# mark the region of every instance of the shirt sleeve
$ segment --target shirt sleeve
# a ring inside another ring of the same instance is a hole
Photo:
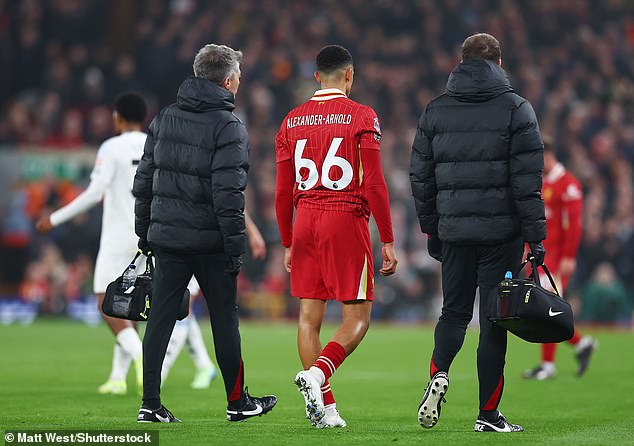
[[[439,219],[436,206],[437,190],[437,185],[435,175],[435,161],[433,155],[432,147],[433,135],[427,120],[428,107],[420,116],[415,138],[412,145],[412,149],[410,161],[410,180],[412,195],[414,199],[416,212],[422,233],[433,235],[438,233],[438,223]]]
[[[516,213],[519,218],[522,236],[525,242],[540,242],[546,238],[546,223],[543,199],[541,195],[543,166],[543,145],[535,112],[528,101],[523,101],[513,112],[511,120],[510,137],[510,155],[509,162],[510,190],[515,206]]]
[[[277,134],[275,138],[276,148],[276,162],[280,163],[286,160],[291,160],[293,155],[291,150],[288,145],[286,134],[287,116],[283,121]]]
[[[368,107],[365,117],[362,123],[359,146],[360,150],[361,161],[363,168],[363,183],[370,208],[376,222],[379,232],[380,238],[383,243],[390,243],[394,242],[392,227],[389,194],[382,169],[380,157],[380,141],[381,135],[379,121],[374,111]]]
[[[380,149],[381,132],[379,120],[373,109],[369,107],[365,107],[360,123],[359,130],[358,128],[359,142],[360,146],[367,150],[375,150],[379,151]]]
[[[229,123],[220,131],[212,160],[211,172],[212,190],[212,201],[219,227],[222,235],[224,252],[231,257],[238,257],[246,252],[246,225],[244,215],[244,191],[246,187],[249,167],[249,143],[248,136],[245,126],[240,122],[234,121]]]
[[[562,257],[567,258],[576,258],[577,251],[582,235],[582,211],[583,203],[582,189],[578,182],[573,180],[567,184],[562,196],[562,207],[561,211],[562,225],[565,232],[564,242],[562,252]]]
[[[142,157],[137,167],[134,179],[132,192],[135,199],[135,233],[139,238],[147,241],[150,221],[152,194],[153,176],[155,170],[154,157],[154,146],[159,133],[159,127],[161,112],[153,119],[148,128]]]
[[[88,187],[69,204],[52,213],[50,219],[53,226],[57,226],[67,221],[88,210],[101,201],[111,183],[113,177],[116,169],[116,160],[109,151],[107,144],[104,143],[99,149],[93,170],[90,177],[90,183]]]
[[[292,243],[293,207],[293,196],[295,181],[292,161],[287,159],[277,163],[276,182],[276,193],[275,198],[276,214],[283,247],[290,247]]]

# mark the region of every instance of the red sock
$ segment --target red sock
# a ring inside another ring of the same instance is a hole
[[[578,344],[582,337],[575,329],[575,331],[573,336],[570,340],[566,341],[573,346]]]
[[[346,353],[343,347],[338,342],[330,341],[324,348],[313,366],[319,368],[324,374],[325,378],[325,382],[328,382],[329,378],[333,375],[336,370],[346,358]]]
[[[434,364],[433,356],[432,359],[430,361],[430,378],[432,378],[439,370],[435,363]]]
[[[557,346],[557,344],[553,343],[549,343],[545,344],[542,344],[542,361],[545,362],[554,362],[555,358],[555,354]]]
[[[329,383],[327,380],[324,385],[321,387],[322,395],[323,393],[324,405],[327,406],[337,403],[336,402],[334,396]]]

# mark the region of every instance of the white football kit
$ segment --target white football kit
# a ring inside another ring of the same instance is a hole
[[[91,174],[89,187],[66,206],[51,214],[51,223],[55,226],[67,221],[84,212],[103,200],[103,212],[100,245],[95,267],[94,293],[104,293],[108,284],[121,274],[132,259],[137,250],[137,237],[134,230],[134,198],[132,194],[132,188],[137,165],[142,156],[147,134],[139,131],[130,131],[104,141],[98,151],[94,168]]]

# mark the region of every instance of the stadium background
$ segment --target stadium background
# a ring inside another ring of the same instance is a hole
[[[314,56],[323,44],[339,42],[350,49],[355,59],[355,81],[351,98],[374,107],[381,119],[383,162],[390,192],[399,264],[398,275],[383,281],[379,277],[374,319],[414,322],[434,319],[439,307],[439,264],[429,257],[415,217],[408,179],[409,154],[418,116],[428,101],[443,91],[448,74],[456,62],[460,43],[469,34],[485,30],[501,40],[504,65],[517,92],[531,100],[543,131],[555,138],[559,156],[581,180],[585,191],[584,232],[571,292],[579,320],[631,325],[634,282],[634,209],[632,165],[634,161],[634,4],[626,0],[586,1],[455,0],[345,1],[219,0],[212,2],[183,0],[0,0],[0,313],[1,319],[10,322],[17,302],[29,302],[29,308],[43,314],[66,314],[74,305],[89,301],[92,269],[99,241],[100,208],[41,237],[34,232],[34,220],[41,214],[73,199],[86,185],[98,145],[112,134],[110,103],[119,92],[131,89],[142,91],[151,105],[150,118],[160,107],[173,101],[180,82],[191,73],[191,63],[198,48],[208,42],[225,43],[244,52],[243,79],[237,99],[237,113],[247,124],[251,141],[251,170],[247,205],[268,243],[266,261],[248,261],[239,283],[242,313],[253,317],[280,318],[295,316],[296,306],[288,291],[273,206],[275,179],[274,136],[285,113],[311,95],[317,86],[312,77]]]

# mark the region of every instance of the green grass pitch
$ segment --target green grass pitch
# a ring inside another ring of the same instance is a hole
[[[0,326],[0,429],[160,429],[160,445],[386,445],[425,444],[452,445],[504,444],[525,445],[615,445],[634,444],[634,353],[632,333],[587,329],[601,341],[588,373],[582,380],[574,377],[575,363],[572,349],[564,344],[558,351],[558,378],[547,382],[533,382],[520,379],[521,370],[537,364],[539,348],[510,336],[506,370],[506,387],[501,409],[510,420],[524,425],[526,432],[514,434],[486,434],[472,432],[477,410],[477,383],[475,367],[477,331],[470,331],[450,373],[450,387],[439,424],[429,431],[417,425],[416,411],[427,380],[426,376],[432,345],[432,327],[374,325],[357,351],[347,359],[331,382],[339,408],[349,427],[341,430],[315,430],[304,417],[303,401],[292,382],[299,365],[293,324],[242,323],[242,334],[247,383],[252,394],[275,393],[279,399],[277,407],[268,415],[241,423],[230,423],[225,420],[225,401],[221,379],[214,380],[210,389],[194,391],[188,387],[195,369],[185,351],[178,360],[162,391],[163,402],[184,423],[172,425],[138,425],[135,421],[140,399],[134,392],[133,372],[129,374],[129,394],[125,396],[98,395],[95,390],[106,378],[110,368],[113,340],[104,324],[94,328],[68,321],[39,321],[31,326]],[[206,321],[200,321],[207,341],[211,346],[210,332]],[[330,335],[335,327],[327,326],[323,337]]]

